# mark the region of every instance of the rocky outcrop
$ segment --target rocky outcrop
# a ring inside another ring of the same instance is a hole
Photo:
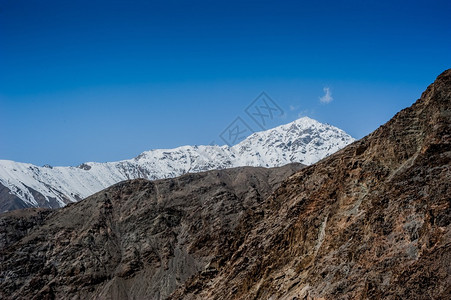
[[[50,299],[54,298],[87,299],[164,299],[191,276],[212,270],[217,257],[224,261],[226,250],[240,241],[235,239],[252,225],[247,221],[259,214],[259,206],[281,181],[301,168],[301,164],[292,164],[284,167],[271,169],[248,167],[185,175],[177,178],[157,181],[137,180],[122,182],[87,199],[59,210],[31,209],[10,212],[0,216],[0,299]]]

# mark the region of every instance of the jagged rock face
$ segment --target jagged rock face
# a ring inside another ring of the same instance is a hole
[[[280,182],[300,169],[303,165],[293,164],[282,167],[271,169],[249,167],[185,175],[177,178],[156,181],[136,180],[119,183],[78,203],[69,205],[59,210],[31,209],[10,212],[0,216],[0,299],[7,299],[128,299],[164,299],[189,278],[199,273],[208,273],[226,260],[227,250],[242,242],[237,237],[248,231],[251,225],[248,220],[258,218],[260,203],[265,200]]]
[[[255,224],[238,247],[230,250],[230,259],[211,274],[194,276],[173,294],[171,299],[451,299],[451,69],[440,75],[413,106],[402,111],[386,124],[370,135],[315,165],[306,168],[290,178],[262,204],[264,217],[254,220]]]

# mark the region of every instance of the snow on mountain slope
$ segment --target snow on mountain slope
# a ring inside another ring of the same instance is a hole
[[[255,166],[272,167],[284,165],[293,162],[297,162],[309,165],[314,163],[351,143],[355,140],[343,131],[335,127],[320,123],[307,117],[292,122],[266,131],[256,132],[238,144],[231,147],[227,146],[184,146],[172,149],[159,149],[147,151],[132,159],[115,162],[101,163],[91,162],[85,163],[77,167],[52,167],[48,166],[40,167],[30,164],[4,160],[0,160],[0,211],[4,211],[24,207],[61,207],[68,203],[80,200],[120,181],[138,178],[157,179],[175,177],[186,173],[243,166]],[[7,200],[1,198],[6,196],[3,186],[9,190]]]

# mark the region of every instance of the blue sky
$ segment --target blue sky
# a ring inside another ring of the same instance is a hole
[[[255,130],[259,129],[246,114],[245,109],[263,90],[285,111],[272,120],[268,127],[287,123],[305,115],[341,128],[357,138],[363,137],[391,118],[396,112],[414,102],[439,73],[451,66],[451,1],[252,1],[66,1],[0,0],[0,158],[37,164],[76,165],[86,161],[110,161],[130,158],[152,148],[170,148],[187,144],[224,144],[218,135],[237,117],[241,117]],[[325,103],[319,101],[325,94],[327,87],[332,101]]]

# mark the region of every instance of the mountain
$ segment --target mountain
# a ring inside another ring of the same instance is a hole
[[[48,165],[41,167],[30,164],[0,160],[0,212],[27,207],[41,207],[54,208],[61,207],[68,203],[78,201],[120,181],[139,178],[143,178],[152,180],[166,178],[171,178],[188,173],[245,166],[275,167],[294,162],[306,164],[311,164],[335,152],[354,141],[352,137],[336,127],[320,123],[305,116],[291,123],[261,132],[256,132],[235,146],[185,146],[172,149],[158,149],[145,152],[133,159],[115,162],[101,163],[89,162],[76,167],[52,167]]]
[[[10,212],[0,215],[0,298],[5,299],[346,299],[451,299],[451,69],[441,74],[412,106],[403,110],[373,133],[313,165],[297,170],[298,166],[291,165],[276,169],[256,168],[243,168],[205,172],[152,182],[141,179],[119,183],[80,202],[71,204],[59,210],[31,209]]]

